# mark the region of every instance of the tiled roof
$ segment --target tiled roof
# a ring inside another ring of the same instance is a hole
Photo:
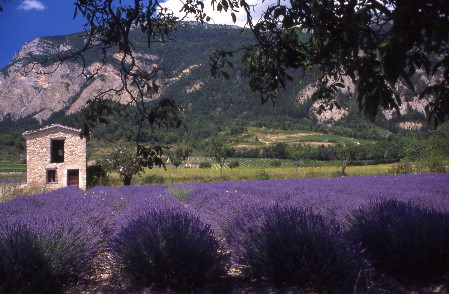
[[[61,125],[59,124],[51,124],[53,125],[46,126],[42,128],[35,130],[25,131],[27,132],[22,133],[23,136],[27,136],[33,134],[47,130],[55,128],[60,128],[71,131],[80,133],[81,129],[78,129]]]

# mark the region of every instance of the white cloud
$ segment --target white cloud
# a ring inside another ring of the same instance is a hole
[[[226,12],[218,12],[213,9],[211,5],[210,0],[204,0],[204,12],[213,19],[209,23],[219,24],[236,25],[243,27],[245,24],[247,19],[246,14],[241,7],[238,12],[235,12],[236,16],[236,23],[233,22],[231,16],[230,11]],[[252,8],[252,14],[253,20],[259,19],[268,6],[275,4],[278,0],[268,0],[264,1],[256,0],[247,0],[246,2],[250,5],[255,5]],[[182,9],[183,2],[179,0],[168,0],[160,5],[160,6],[171,9],[176,16],[182,18],[184,17],[184,14],[179,11]],[[191,17],[183,19],[186,20],[195,20]]]
[[[41,11],[45,9],[46,8],[44,4],[41,2],[37,0],[23,0],[19,5],[17,8],[17,9],[27,11],[34,10]]]

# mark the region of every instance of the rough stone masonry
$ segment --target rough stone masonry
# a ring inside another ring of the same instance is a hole
[[[36,130],[27,131],[22,134],[26,140],[27,158],[27,184],[31,183],[41,185],[48,189],[52,189],[70,186],[77,186],[82,189],[86,189],[86,139],[79,136],[81,130],[57,124],[53,124]]]

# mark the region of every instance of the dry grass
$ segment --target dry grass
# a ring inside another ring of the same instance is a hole
[[[0,184],[0,203],[14,199],[23,196],[38,194],[47,192],[45,187],[33,184],[27,184],[26,182],[20,181],[9,180]]]
[[[241,167],[232,169],[224,169],[222,177],[220,174],[220,169],[181,168],[175,169],[168,165],[167,170],[160,168],[148,169],[139,175],[133,178],[133,184],[141,185],[145,176],[152,175],[160,176],[164,178],[164,184],[177,184],[199,182],[237,181],[257,180],[260,173],[262,171],[269,175],[269,179],[313,178],[330,177],[339,176],[341,168],[337,166],[303,167],[298,169],[296,174],[296,167],[279,167],[245,168]],[[349,166],[346,170],[347,176],[362,176],[388,174],[393,165],[390,164],[384,164],[380,165]],[[116,186],[121,185],[118,174],[111,174],[111,185]]]

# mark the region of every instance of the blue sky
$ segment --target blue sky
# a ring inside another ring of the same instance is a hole
[[[75,7],[73,3],[76,0],[12,0],[9,2],[0,1],[4,11],[0,13],[0,69],[5,67],[12,59],[15,53],[27,42],[39,37],[47,36],[62,35],[78,32],[83,30],[84,19],[79,15],[73,20],[74,11]],[[210,6],[210,1],[205,1],[206,6],[205,10],[213,19],[212,23],[221,24],[233,24],[229,14],[214,12]],[[162,0],[165,6],[171,9],[177,16],[182,17],[179,13],[182,3],[180,0]],[[260,15],[261,11],[277,0],[269,0],[262,2],[259,0],[246,0],[251,4],[258,4],[255,9],[255,13]],[[237,24],[243,27],[246,16],[242,13],[237,14]]]
[[[14,54],[17,51],[23,46],[25,42],[30,41],[38,37],[46,36],[61,35],[82,31],[84,20],[78,16],[74,21],[73,16],[75,7],[72,0],[13,0],[5,3],[1,0],[4,11],[0,13],[0,68],[4,67],[11,61]]]

